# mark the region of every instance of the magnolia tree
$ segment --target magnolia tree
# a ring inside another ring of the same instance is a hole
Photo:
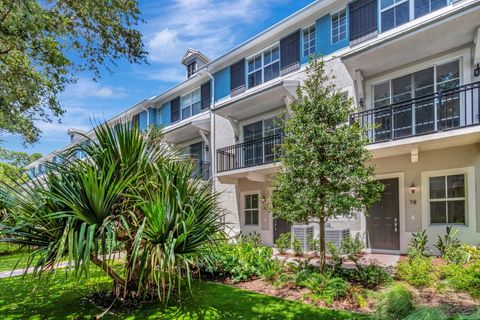
[[[297,89],[298,99],[291,107],[292,114],[285,124],[285,135],[281,150],[282,171],[275,177],[273,199],[275,216],[294,222],[318,222],[320,234],[320,267],[324,271],[325,261],[325,224],[328,219],[340,216],[353,217],[359,210],[364,210],[379,199],[383,186],[374,179],[374,167],[367,164],[371,156],[366,147],[368,142],[364,128],[355,123],[349,125],[348,118],[353,109],[351,100],[345,101],[344,97],[332,82],[332,77],[325,72],[325,62],[319,58],[314,58],[307,68],[307,80]]]

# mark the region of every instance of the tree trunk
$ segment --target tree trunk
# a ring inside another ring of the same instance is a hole
[[[319,251],[320,255],[319,260],[320,271],[323,273],[325,271],[326,257],[325,235],[325,218],[320,216],[319,221]]]
[[[108,265],[108,263],[98,258],[95,254],[91,254],[90,259],[95,265],[99,267],[106,272],[109,277],[112,278],[113,282],[113,292],[116,296],[120,296],[125,287],[125,280],[118,275],[113,268]]]

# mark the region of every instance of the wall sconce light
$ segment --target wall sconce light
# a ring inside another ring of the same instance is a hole
[[[410,190],[412,194],[414,194],[416,190],[416,187],[414,183],[412,181],[411,187],[410,185]]]
[[[262,196],[262,202],[265,203],[267,199],[266,198],[265,196]]]

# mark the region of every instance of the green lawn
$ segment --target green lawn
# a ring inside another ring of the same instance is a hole
[[[18,265],[16,264],[27,251],[26,249],[19,249],[15,246],[10,246],[4,243],[0,243],[0,272],[5,271],[10,271],[14,268],[20,269],[24,267],[24,262],[22,259]]]
[[[128,314],[122,313],[105,315],[104,319],[363,319],[367,317],[350,313],[317,308],[301,303],[284,300],[237,289],[227,286],[203,282],[194,284],[193,296],[188,298],[184,296],[183,301],[172,303],[166,310],[157,304],[144,306]],[[64,271],[59,271],[47,284],[43,283],[34,290],[36,284],[30,276],[10,278],[0,280],[0,319],[89,319],[102,312],[82,298],[96,290],[105,290],[109,288],[110,281],[98,271],[93,270],[88,280],[77,281],[72,279],[66,279]]]

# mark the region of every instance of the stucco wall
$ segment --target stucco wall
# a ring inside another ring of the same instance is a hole
[[[405,247],[411,232],[415,232],[419,230],[426,229],[429,236],[430,246],[436,241],[437,235],[445,233],[445,226],[431,225],[422,222],[422,218],[428,221],[429,212],[424,212],[426,199],[422,199],[422,172],[451,169],[473,167],[475,172],[474,181],[475,179],[474,188],[475,199],[469,199],[475,201],[475,212],[466,212],[472,217],[466,226],[455,225],[454,228],[459,229],[458,238],[462,241],[468,242],[476,244],[480,242],[480,203],[479,199],[480,191],[480,147],[476,144],[470,145],[431,151],[419,152],[418,162],[412,163],[409,154],[392,157],[375,159],[371,161],[376,167],[376,173],[379,175],[393,173],[404,173],[403,186],[400,186],[404,194],[404,213],[405,233],[401,250],[406,251]],[[412,181],[416,186],[416,190],[414,194],[411,193],[410,188]]]

